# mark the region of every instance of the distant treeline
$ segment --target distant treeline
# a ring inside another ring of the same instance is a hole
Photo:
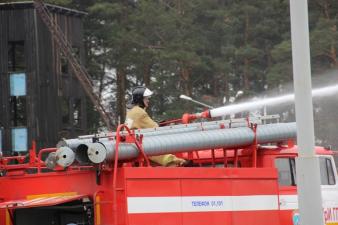
[[[240,89],[244,92],[243,98],[253,96],[263,92],[283,87],[283,85],[292,81],[292,62],[290,33],[289,0],[114,0],[53,0],[47,2],[88,12],[84,22],[86,32],[85,39],[87,50],[87,67],[102,94],[102,98],[109,102],[110,109],[116,119],[116,123],[124,122],[126,95],[132,86],[146,85],[157,93],[152,99],[152,112],[154,117],[160,120],[179,117],[186,111],[193,112],[202,110],[195,105],[183,101],[177,97],[181,94],[188,95],[212,105],[229,104],[229,99],[233,98]],[[312,71],[316,73],[338,66],[337,58],[338,36],[337,30],[338,18],[338,0],[309,0],[309,25],[310,31]],[[95,122],[97,117],[91,118]]]

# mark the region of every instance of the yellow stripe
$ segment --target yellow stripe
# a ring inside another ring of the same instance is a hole
[[[9,211],[10,210],[6,209],[6,225],[11,225],[10,218]]]
[[[43,198],[56,197],[69,196],[73,196],[77,195],[77,192],[63,192],[61,193],[55,193],[47,194],[31,195],[27,195],[26,198],[28,200],[30,200],[38,198]]]
[[[96,206],[95,204],[96,210],[96,225],[100,225],[101,224],[100,209],[100,196],[96,196],[95,202]]]
[[[338,222],[329,222],[327,223],[325,224],[327,225],[338,225]]]

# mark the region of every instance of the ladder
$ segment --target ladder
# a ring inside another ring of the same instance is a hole
[[[63,32],[56,22],[54,22],[47,8],[41,0],[34,0],[34,6],[37,12],[42,20],[46,25],[51,34],[52,37],[60,49],[64,56],[67,60],[76,78],[77,78],[85,92],[90,99],[96,109],[99,113],[103,121],[109,130],[113,130],[113,122],[111,118],[108,113],[107,113],[96,92],[94,92],[94,88],[89,75],[85,68],[81,65],[74,54],[71,46]]]

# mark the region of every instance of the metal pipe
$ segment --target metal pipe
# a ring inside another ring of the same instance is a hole
[[[67,147],[63,147],[61,148],[60,148],[55,152],[56,156],[56,162],[59,166],[64,167],[64,168],[69,166],[73,163],[75,159],[75,155],[72,149],[71,149]]]
[[[58,150],[55,148],[44,148],[46,149],[41,149],[38,154],[38,162],[37,169],[39,174],[41,171],[41,166],[43,165],[41,165],[43,161],[42,160],[42,155],[45,153],[50,152],[54,152]]]
[[[58,148],[55,152],[51,152],[48,156],[45,162],[46,166],[50,169],[54,169],[56,165],[58,165],[64,168],[68,167],[69,166],[73,163],[75,159],[75,155],[72,149],[71,149],[67,147],[60,147],[62,148]]]
[[[199,150],[223,148],[238,148],[247,146],[252,144],[255,136],[253,130],[247,127],[242,127],[238,128],[201,131],[154,136],[144,137],[143,140],[143,148],[146,155],[151,156],[173,153],[186,152]],[[285,123],[283,124],[272,124],[262,125],[257,127],[257,143],[261,144],[273,142],[278,142],[296,137],[296,123]],[[119,160],[131,160],[139,156],[139,152],[135,144],[127,143],[123,143],[119,145]],[[96,154],[100,156],[106,154],[105,160],[110,161],[114,159],[115,151],[115,141],[104,141],[100,143],[106,148],[95,148],[95,151],[103,152]],[[93,154],[90,159],[93,162],[98,163],[103,161],[96,158]]]
[[[75,157],[76,161],[77,161],[82,164],[89,163],[90,161],[88,155],[88,149],[91,147],[89,146],[93,143],[84,143],[79,145],[78,145],[74,152],[75,152]]]
[[[184,124],[163,127],[151,128],[134,130],[135,134],[138,135],[148,136],[161,135],[190,132],[195,131],[210,130],[227,128],[242,127],[247,126],[248,122],[243,119],[234,119],[232,120],[225,120],[204,122],[187,124],[182,125]],[[93,137],[95,140],[96,136],[100,141],[107,141],[112,138],[117,134],[115,132],[110,134],[102,134],[99,136],[91,135],[87,135],[79,138],[73,139],[64,139],[58,142],[57,147],[61,147],[66,146],[76,151],[79,145],[93,143]],[[260,120],[253,118],[249,121],[257,124],[261,124]]]

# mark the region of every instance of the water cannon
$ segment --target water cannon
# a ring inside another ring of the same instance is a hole
[[[204,119],[202,118],[208,119],[220,117],[222,117],[236,113],[241,112],[252,109],[255,109],[263,106],[271,101],[270,99],[264,99],[263,101],[259,101],[229,105],[219,107],[215,108],[211,108],[205,111],[198,113],[193,114],[189,114],[187,113],[182,116],[182,123],[184,123],[185,124],[197,119]],[[291,98],[288,95],[287,98]],[[240,94],[243,92],[239,92]]]
[[[183,114],[182,119],[181,119],[183,124],[187,124],[197,119],[201,119],[203,118],[207,119],[211,118],[210,115],[210,111],[208,110],[205,111],[200,113],[191,114],[187,113]]]

